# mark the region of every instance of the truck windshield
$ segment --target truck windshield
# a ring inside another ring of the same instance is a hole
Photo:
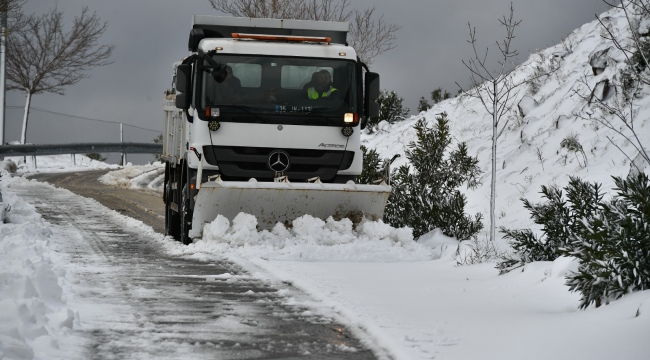
[[[358,113],[355,65],[355,61],[333,59],[230,55],[218,54],[212,58],[218,63],[227,65],[227,77],[222,83],[217,83],[211,74],[212,69],[206,60],[203,64],[203,72],[201,88],[201,106],[205,112],[205,107],[219,107],[223,120],[228,120],[228,114],[237,115],[246,115],[260,119],[263,115],[265,119],[276,117],[287,119],[296,118],[319,118],[342,117],[344,113]]]

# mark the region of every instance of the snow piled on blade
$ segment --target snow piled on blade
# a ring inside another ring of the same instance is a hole
[[[257,231],[257,220],[253,215],[241,213],[231,221],[220,215],[212,223],[204,225],[203,240],[195,241],[186,251],[232,255],[245,258],[263,258],[267,260],[330,261],[386,262],[395,261],[425,261],[435,258],[433,250],[414,241],[411,228],[396,229],[380,221],[363,221],[355,227],[349,218],[337,221],[330,217],[325,221],[306,214],[293,221],[289,228],[279,223],[271,230]]]
[[[0,187],[5,205],[10,207],[11,211],[7,212],[6,224],[0,224],[0,359],[24,359],[61,357],[60,340],[70,334],[73,328],[79,326],[79,314],[68,308],[65,292],[63,286],[66,282],[64,268],[60,265],[64,261],[59,254],[50,249],[49,243],[52,232],[32,206],[11,192],[7,185],[7,179],[0,182]],[[4,177],[9,178],[5,172]]]

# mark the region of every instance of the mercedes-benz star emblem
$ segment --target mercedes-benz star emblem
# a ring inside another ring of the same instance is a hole
[[[269,156],[268,165],[271,170],[275,172],[282,172],[286,171],[289,167],[290,163],[289,156],[286,152],[277,150],[272,152]]]

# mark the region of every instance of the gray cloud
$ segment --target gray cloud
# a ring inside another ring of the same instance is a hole
[[[205,0],[61,0],[55,1],[29,0],[24,8],[26,12],[42,13],[55,6],[66,12],[66,19],[71,22],[85,4],[110,25],[101,42],[115,44],[114,63],[91,71],[88,78],[69,88],[65,96],[48,94],[36,95],[32,104],[38,108],[85,117],[126,123],[153,129],[162,129],[162,94],[171,84],[171,64],[187,55],[187,39],[192,14],[217,14]],[[478,29],[480,45],[486,47],[503,37],[503,31],[498,25],[498,19],[508,12],[509,0],[471,0],[467,1],[441,0],[416,0],[400,1],[378,0],[358,6],[375,4],[387,21],[404,27],[398,32],[397,48],[377,58],[371,68],[381,74],[382,88],[397,91],[405,100],[405,105],[415,110],[420,96],[428,97],[433,88],[442,87],[453,93],[457,91],[456,83],[467,84],[468,74],[460,61],[470,56],[467,21]],[[556,44],[581,25],[594,19],[594,14],[607,10],[608,6],[599,0],[521,0],[514,3],[516,17],[523,20],[515,41],[520,53],[519,62],[526,60],[531,52]],[[91,141],[117,141],[119,126],[62,117],[43,112],[33,111],[27,140],[36,143],[47,143]],[[23,112],[16,107],[7,109],[6,140],[18,140]],[[127,141],[151,141],[156,133],[127,128]],[[7,106],[24,106],[24,95],[14,91],[8,93]]]

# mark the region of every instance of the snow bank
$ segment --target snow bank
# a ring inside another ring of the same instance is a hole
[[[157,162],[149,165],[144,165],[128,166],[119,170],[112,171],[99,178],[99,181],[107,185],[136,189],[139,188],[143,188],[153,190],[162,191],[164,180],[165,164]]]
[[[5,206],[9,206],[10,210],[6,216],[6,223],[0,225],[0,359],[26,359],[59,357],[59,340],[69,334],[72,328],[79,325],[77,313],[67,307],[65,292],[63,288],[65,281],[65,270],[60,264],[64,263],[59,254],[47,247],[52,232],[32,206],[11,193],[9,175],[5,172],[0,180],[0,186]]]
[[[610,359],[621,357],[628,359],[647,359],[650,348],[647,338],[650,328],[650,290],[631,294],[602,308],[577,311],[580,294],[568,292],[564,276],[577,267],[576,259],[563,257],[551,262],[537,262],[503,276],[490,264],[456,267],[451,256],[444,256],[441,260],[421,262],[365,263],[317,263],[290,261],[256,261],[255,263],[281,280],[288,282],[312,295],[322,307],[333,309],[351,323],[364,329],[396,359],[495,359],[504,360],[527,359]]]
[[[37,163],[34,163],[34,157],[29,156],[25,157],[11,157],[5,158],[17,164],[17,174],[49,173],[54,173],[89,170],[112,169],[116,169],[120,167],[119,165],[106,163],[101,161],[93,160],[84,155],[78,154],[73,157],[70,155],[57,155],[39,156],[35,157]]]
[[[418,261],[432,260],[436,257],[432,248],[414,242],[411,229],[407,228],[396,229],[380,221],[364,221],[355,227],[349,219],[335,220],[330,217],[326,221],[306,215],[294,220],[289,228],[279,223],[270,231],[256,231],[257,221],[253,215],[241,213],[231,222],[226,218],[220,215],[212,223],[204,225],[203,238],[186,247],[175,248],[174,253],[190,254],[199,253],[221,255],[237,258],[251,259],[260,258],[267,260],[319,261],[338,262],[346,261],[367,262]]]

